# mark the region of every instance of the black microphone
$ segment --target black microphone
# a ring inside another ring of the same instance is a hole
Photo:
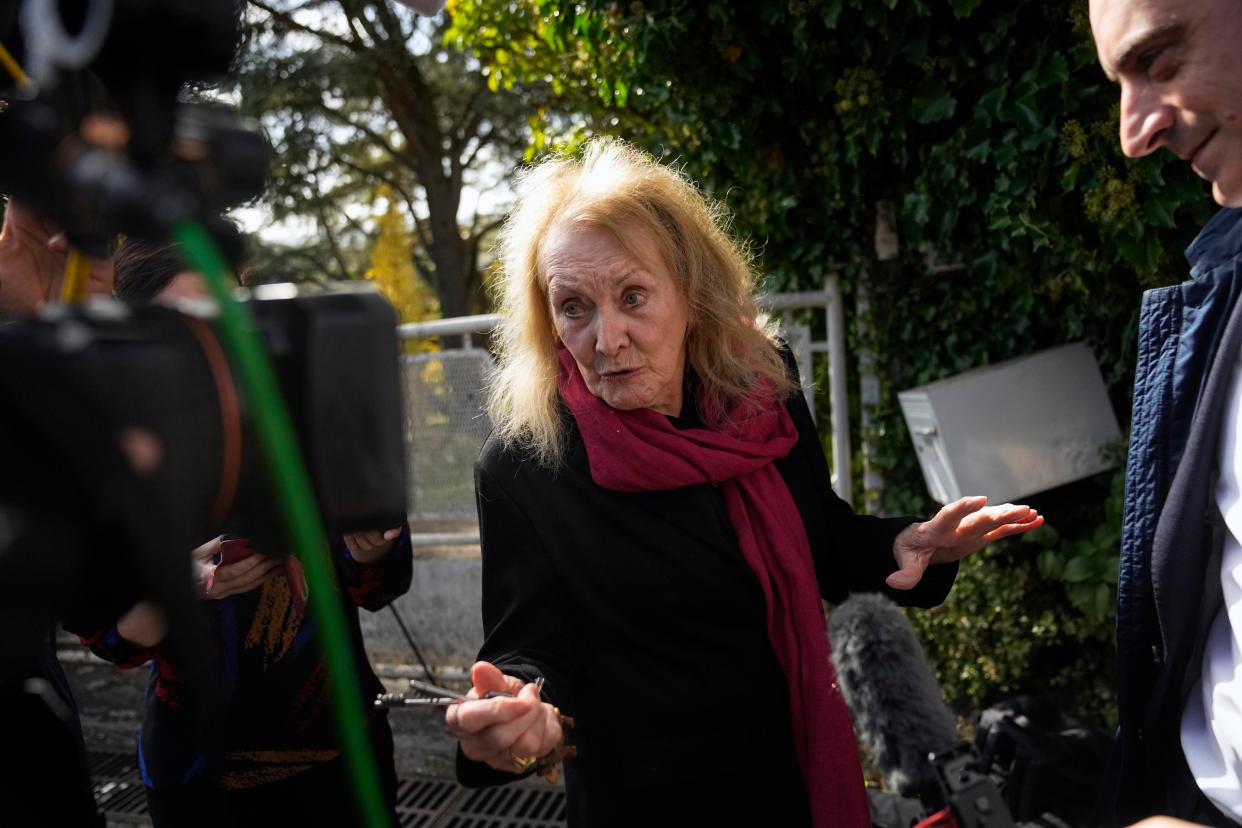
[[[906,796],[917,796],[936,789],[935,775],[928,754],[946,752],[958,743],[954,715],[946,705],[911,623],[890,599],[878,593],[855,594],[831,612],[828,627],[833,662],[844,699],[851,712],[859,739],[883,775],[886,788]]]

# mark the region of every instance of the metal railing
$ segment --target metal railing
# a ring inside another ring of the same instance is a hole
[[[834,271],[827,275],[823,288],[818,291],[764,295],[760,300],[764,309],[782,313],[782,325],[789,334],[809,406],[814,416],[813,355],[819,353],[826,354],[829,362],[828,368],[833,480],[833,488],[842,499],[851,504],[852,481],[844,317],[839,275]],[[825,316],[825,340],[811,342],[807,326],[801,326],[801,333],[791,317],[792,311],[822,308]],[[795,344],[794,339],[801,339],[804,344]]]

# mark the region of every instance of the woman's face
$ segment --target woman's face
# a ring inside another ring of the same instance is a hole
[[[681,291],[650,238],[636,233],[630,244],[638,256],[634,258],[608,231],[590,227],[577,227],[561,224],[552,229],[543,246],[543,264],[547,276],[552,317],[557,334],[576,362],[589,390],[616,410],[650,408],[672,416],[681,413],[689,309]]]

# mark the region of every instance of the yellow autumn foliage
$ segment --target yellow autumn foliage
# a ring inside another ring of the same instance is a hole
[[[413,240],[399,202],[385,187],[378,194],[387,200],[387,209],[378,221],[379,231],[365,278],[373,282],[397,312],[401,324],[440,318],[439,301],[434,291],[418,274],[413,262],[412,251]],[[406,353],[437,350],[431,342],[407,342]]]

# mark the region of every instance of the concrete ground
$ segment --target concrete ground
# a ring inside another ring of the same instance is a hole
[[[135,750],[136,740],[141,720],[141,708],[148,675],[146,668],[122,671],[102,662],[71,656],[63,660],[80,708],[85,743],[88,751],[132,754]],[[399,776],[427,776],[453,780],[454,770],[455,742],[444,728],[442,711],[427,709],[391,711],[390,721],[394,734],[396,764]],[[402,689],[400,680],[385,679],[385,684],[394,690]]]

